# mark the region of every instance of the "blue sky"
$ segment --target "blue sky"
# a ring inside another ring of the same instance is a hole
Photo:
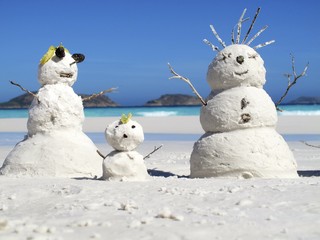
[[[22,93],[20,89],[9,84],[9,80],[14,80],[30,90],[38,90],[40,86],[37,80],[37,69],[39,61],[50,45],[57,45],[61,42],[73,53],[77,52],[85,54],[86,60],[78,65],[79,72],[78,79],[73,87],[76,93],[94,93],[112,87],[118,87],[118,92],[109,94],[110,98],[122,105],[142,105],[148,100],[157,98],[166,93],[176,93],[193,94],[186,84],[178,80],[167,80],[171,75],[166,65],[169,61],[177,72],[191,79],[193,83],[203,97],[209,95],[210,89],[205,79],[208,66],[216,54],[201,41],[205,38],[219,46],[208,25],[213,24],[221,37],[227,44],[231,43],[231,30],[238,20],[244,8],[248,8],[246,16],[253,17],[258,6],[262,8],[258,19],[252,32],[253,35],[265,25],[270,26],[252,45],[275,39],[276,43],[258,50],[264,60],[267,71],[267,83],[264,88],[276,102],[286,88],[287,81],[282,74],[291,72],[290,52],[295,56],[297,72],[301,72],[308,61],[310,64],[307,77],[300,80],[290,93],[286,100],[290,100],[300,96],[320,96],[320,36],[319,32],[320,14],[320,0],[304,0],[259,1],[249,0],[235,1],[227,0],[222,1],[208,0],[139,0],[135,1],[129,0],[116,1],[106,0],[80,0],[35,1],[0,0],[1,51],[0,62],[0,101],[6,101]],[[249,20],[243,28],[248,29]]]

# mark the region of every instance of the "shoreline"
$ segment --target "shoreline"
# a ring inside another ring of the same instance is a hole
[[[145,133],[174,134],[203,134],[204,132],[200,123],[199,116],[169,116],[165,117],[134,117],[134,120],[141,124]],[[278,116],[278,121],[276,129],[280,134],[320,134],[320,116]],[[104,132],[107,125],[119,119],[119,117],[87,117],[84,122],[83,127],[83,132],[90,132],[94,133],[99,132]],[[5,118],[0,120],[0,132],[27,132],[27,118]]]

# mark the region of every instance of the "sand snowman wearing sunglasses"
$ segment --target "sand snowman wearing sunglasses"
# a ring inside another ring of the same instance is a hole
[[[83,133],[82,126],[84,119],[84,115],[82,99],[73,90],[72,86],[76,80],[78,72],[77,63],[84,61],[84,54],[75,54],[71,55],[67,49],[61,45],[57,47],[51,46],[48,51],[40,61],[38,72],[38,80],[41,86],[32,103],[29,109],[29,116],[27,124],[28,133],[23,141],[19,142],[6,158],[0,172],[3,175],[26,176],[78,177],[91,177],[101,175],[101,159],[96,153],[97,149],[91,140]]]

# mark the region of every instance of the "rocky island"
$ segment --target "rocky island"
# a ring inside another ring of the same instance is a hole
[[[312,97],[302,96],[298,98],[287,103],[287,104],[296,105],[305,105],[320,104],[320,97]]]
[[[181,94],[164,94],[166,95],[162,95],[160,98],[148,101],[145,105],[146,106],[194,106],[199,105],[201,104],[198,98],[197,98],[193,96]]]
[[[0,108],[10,108],[14,109],[23,108],[29,108],[30,105],[34,97],[30,94],[26,93],[5,102],[0,103]],[[113,101],[108,97],[104,95],[102,95],[97,97],[90,100],[86,101],[83,102],[84,107],[114,107],[119,106],[118,104]],[[79,94],[82,98],[86,98],[87,97],[91,95],[83,94]],[[35,93],[37,92],[32,92]]]

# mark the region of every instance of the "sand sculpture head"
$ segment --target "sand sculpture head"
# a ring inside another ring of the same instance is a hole
[[[144,138],[144,135],[143,130],[141,125],[135,121],[131,120],[131,116],[130,112],[127,116],[123,114],[120,120],[114,122],[107,126],[107,127],[105,131],[105,136],[107,141],[115,150],[122,151],[129,151],[133,150],[138,147],[139,144],[143,142]]]
[[[42,86],[47,84],[51,84],[64,83],[70,86],[73,85],[77,78],[78,71],[77,64],[83,61],[85,57],[83,54],[73,54],[71,55],[69,51],[61,45],[57,47],[50,46],[46,54],[42,58],[39,65],[38,72],[38,80]]]
[[[256,51],[252,48],[244,44],[234,44],[228,46],[222,50],[218,52],[218,53],[208,68],[207,77],[207,81],[213,90],[222,90],[229,89],[234,87],[243,86],[249,86],[261,88],[265,84],[265,80],[266,70],[264,67],[264,61]]]
[[[242,27],[242,23],[248,19],[244,19],[244,17],[246,10],[245,8],[237,24],[237,35],[235,39],[233,29],[232,34],[231,45],[227,46],[225,42],[220,38],[213,25],[209,26],[220,44],[222,45],[223,49],[221,50],[206,39],[203,41],[210,46],[213,50],[218,52],[216,56],[208,68],[207,77],[207,81],[214,92],[241,86],[255,87],[262,88],[265,83],[265,77],[266,71],[264,67],[264,61],[256,51],[256,49],[266,46],[274,42],[274,40],[260,44],[254,47],[249,46],[261,33],[267,29],[267,26],[264,27],[248,41],[248,37],[260,11],[259,7],[247,32],[242,41],[240,38]]]

